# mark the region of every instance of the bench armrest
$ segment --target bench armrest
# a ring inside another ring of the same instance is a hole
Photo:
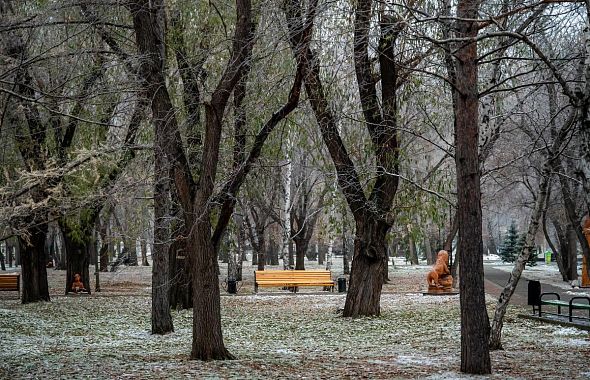
[[[572,297],[569,302],[569,304],[571,307],[574,302],[574,300],[583,300],[581,299],[587,300],[589,305],[590,305],[590,297],[584,296],[574,296],[576,297]]]
[[[555,298],[558,300],[560,300],[560,295],[558,293],[552,292],[545,292],[540,295],[539,300],[543,301],[543,296],[549,295],[553,295],[557,297]]]

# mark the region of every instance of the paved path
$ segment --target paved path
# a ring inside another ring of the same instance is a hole
[[[505,271],[493,268],[494,264],[484,264],[485,280],[485,289],[488,294],[498,297],[506,284],[511,273]],[[510,301],[510,304],[515,305],[527,306],[528,282],[525,276],[521,276],[520,280]],[[561,295],[561,299],[567,301],[575,295],[570,294],[566,294],[566,292],[580,293],[587,293],[589,289],[571,289],[567,290],[550,285],[545,283],[541,283],[541,292],[555,292]]]

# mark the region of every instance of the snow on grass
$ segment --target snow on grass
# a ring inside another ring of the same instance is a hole
[[[403,378],[452,379],[478,378],[460,374],[460,317],[458,296],[424,296],[414,291],[421,286],[423,272],[392,270],[382,297],[380,317],[350,319],[340,317],[346,296],[336,293],[293,294],[277,290],[269,294],[222,296],[222,319],[225,344],[238,360],[222,362],[198,362],[190,360],[192,311],[172,311],[175,332],[164,336],[150,335],[150,298],[145,296],[146,278],[140,273],[135,276],[137,283],[112,280],[102,295],[63,297],[53,295],[53,302],[23,305],[16,300],[0,299],[0,378],[57,378],[138,379],[161,378],[373,378],[380,379]],[[522,308],[509,306],[504,329],[504,351],[492,352],[493,376],[484,378],[564,378],[581,379],[588,370],[590,347],[587,332],[515,318]],[[548,361],[567,365],[547,365]]]

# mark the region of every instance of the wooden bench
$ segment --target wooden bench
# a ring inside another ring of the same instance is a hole
[[[331,277],[331,272],[322,270],[273,270],[269,271],[254,271],[255,291],[257,293],[259,287],[289,287],[294,293],[298,291],[298,287],[302,286],[323,287],[330,287],[332,292],[334,289],[334,282]]]
[[[18,291],[20,297],[20,274],[16,273],[12,273],[14,274],[0,274],[0,291]]]
[[[571,298],[569,302],[560,300],[560,294],[552,292],[548,292],[546,293],[542,293],[540,297],[539,310],[539,318],[542,314],[542,305],[557,306],[558,312],[554,313],[545,312],[545,314],[549,314],[561,316],[565,316],[561,311],[562,306],[568,308],[568,315],[569,322],[572,322],[574,318],[579,319],[590,320],[590,297],[584,296],[576,296]],[[577,309],[584,309],[589,311],[588,318],[573,315],[573,310]],[[556,296],[556,299],[543,299],[544,296],[549,296],[551,295]],[[577,300],[585,300],[588,302],[586,304],[573,302]]]

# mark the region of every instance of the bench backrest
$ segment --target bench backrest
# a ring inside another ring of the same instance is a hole
[[[20,275],[18,274],[4,274],[0,275],[0,289],[7,290],[19,290],[19,281]]]
[[[272,270],[270,271],[255,271],[255,278],[257,283],[266,282],[278,282],[282,281],[287,282],[291,281],[295,282],[299,281],[304,282],[316,282],[323,283],[332,281],[331,272],[323,270]]]

